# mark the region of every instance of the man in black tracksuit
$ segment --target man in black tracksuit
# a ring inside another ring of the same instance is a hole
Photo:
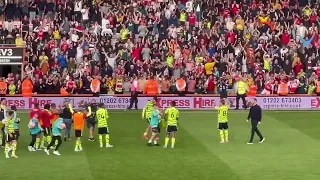
[[[257,134],[260,138],[260,142],[258,143],[263,143],[265,139],[262,135],[258,129],[258,125],[261,123],[262,117],[262,110],[260,106],[256,104],[256,99],[253,99],[252,101],[252,105],[249,112],[247,120],[247,123],[251,118],[251,136],[249,142],[246,144],[253,144],[254,134],[257,133]]]

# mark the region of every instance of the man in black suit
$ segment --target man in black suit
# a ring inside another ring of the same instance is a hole
[[[262,111],[261,107],[257,104],[256,99],[253,99],[251,103],[252,103],[250,110],[248,115],[247,122],[251,119],[251,136],[249,142],[246,144],[253,144],[253,141],[255,133],[260,137],[260,139],[259,143],[263,143],[265,139],[261,133],[258,129],[258,125],[261,124],[262,116]]]

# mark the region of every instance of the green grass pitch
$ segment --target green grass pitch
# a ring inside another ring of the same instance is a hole
[[[47,155],[42,151],[28,152],[27,148],[30,138],[27,128],[28,114],[22,112],[18,115],[22,121],[20,128],[21,135],[18,145],[17,155],[19,159],[5,159],[4,154],[0,159],[0,179],[20,180],[39,179],[58,180],[70,179],[85,180],[98,180],[102,179],[117,180],[144,180],[148,179],[163,180],[257,180],[318,180],[320,176],[320,125],[319,112],[280,112],[272,111],[264,112],[263,121],[259,128],[267,140],[262,144],[258,144],[256,139],[255,144],[251,145],[246,144],[249,138],[250,124],[246,122],[247,112],[241,111],[229,111],[229,124],[230,144],[220,144],[219,134],[216,128],[217,124],[217,113],[207,111],[180,111],[181,114],[175,149],[164,149],[160,147],[147,147],[146,141],[141,138],[147,122],[141,119],[141,112],[135,111],[123,112],[110,110],[109,129],[111,133],[110,138],[114,148],[110,149],[104,148],[99,148],[99,143],[87,141],[87,131],[83,136],[83,152],[74,152],[75,141],[64,141],[60,149],[61,156]],[[164,132],[162,132],[160,142],[163,146],[164,140]]]

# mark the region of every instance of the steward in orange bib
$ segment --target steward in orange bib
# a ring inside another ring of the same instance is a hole
[[[60,91],[61,96],[68,96],[69,94],[65,88],[66,87],[62,87],[61,86]]]
[[[101,84],[99,79],[96,78],[92,80],[91,83],[90,88],[93,94],[94,93],[95,95],[95,93],[99,93],[100,91],[100,84]]]
[[[281,96],[286,96],[288,93],[288,84],[287,84],[283,82],[281,82],[281,84],[279,86],[278,90],[278,94]]]
[[[25,97],[32,97],[33,88],[33,84],[29,78],[26,78],[22,83],[22,96]]]
[[[149,96],[154,96],[158,94],[158,82],[154,79],[153,75],[149,80],[148,79],[145,85],[144,94],[147,94]]]
[[[81,139],[84,128],[85,122],[85,118],[86,118],[92,115],[91,109],[90,105],[88,108],[88,112],[87,113],[84,109],[82,113],[81,111],[75,112],[73,109],[71,104],[69,104],[69,109],[70,111],[73,115],[74,126],[75,132],[75,137],[77,138],[75,147],[75,151],[82,151],[82,148]]]
[[[3,80],[5,79],[0,79],[0,94],[3,95],[7,93],[7,83]]]
[[[184,96],[185,94],[186,85],[186,81],[182,78],[178,79],[176,82],[176,86],[179,96]]]
[[[255,84],[253,84],[249,87],[249,91],[247,95],[249,97],[256,97],[258,88],[257,87]]]
[[[320,78],[318,78],[316,89],[316,92],[317,96],[320,96]]]

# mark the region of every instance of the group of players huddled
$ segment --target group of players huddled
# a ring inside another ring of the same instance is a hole
[[[45,104],[41,110],[39,104],[35,104],[34,109],[31,110],[30,115],[30,120],[28,124],[29,132],[31,136],[31,141],[27,149],[32,152],[43,149],[50,156],[50,149],[54,149],[53,154],[57,155],[61,155],[59,152],[59,148],[62,143],[62,130],[65,130],[65,140],[70,137],[70,132],[72,125],[72,118],[73,120],[73,125],[76,139],[75,148],[75,152],[82,151],[81,137],[84,129],[85,121],[88,117],[94,118],[97,124],[99,137],[100,147],[103,147],[103,135],[105,138],[105,147],[114,147],[108,142],[110,142],[108,126],[108,111],[105,109],[104,104],[95,104],[95,111],[91,112],[91,104],[81,106],[77,111],[73,110],[72,105],[68,102],[66,102],[60,111],[55,104]],[[17,108],[13,105],[10,111],[6,106],[6,102],[5,98],[2,98],[0,108],[0,118],[3,119],[0,123],[0,133],[2,141],[2,145],[5,149],[5,157],[10,158],[9,154],[11,151],[11,158],[19,158],[16,154],[17,142],[20,135],[19,130],[19,126],[20,120],[17,116]]]
[[[70,134],[73,122],[76,141],[74,151],[78,152],[83,150],[82,146],[81,139],[85,126],[85,121],[92,120],[97,124],[98,130],[99,143],[101,148],[105,146],[108,148],[113,147],[110,143],[108,124],[108,112],[103,103],[98,104],[97,103],[80,106],[76,112],[68,101],[58,110],[55,104],[45,104],[42,110],[38,104],[34,104],[34,108],[30,112],[30,119],[28,124],[29,132],[31,139],[28,149],[31,152],[42,150],[47,154],[50,155],[50,149],[54,149],[53,154],[60,156],[59,149],[62,143],[62,130],[65,130],[64,139],[70,138]],[[164,148],[167,148],[171,137],[171,148],[175,148],[175,137],[178,127],[179,111],[175,108],[176,104],[174,100],[166,110],[160,109],[157,97],[152,98],[154,99],[148,101],[142,112],[142,119],[146,119],[148,123],[146,130],[143,136],[143,138],[148,140],[148,146],[160,146],[158,142],[161,128],[166,128],[167,134],[165,139]],[[5,149],[5,157],[10,159],[9,155],[11,151],[11,158],[19,158],[16,154],[17,144],[20,135],[19,130],[19,126],[20,120],[17,115],[17,108],[13,105],[10,110],[6,107],[6,99],[2,97],[0,107],[0,119],[3,119],[0,123],[0,139],[2,139],[2,145]],[[150,131],[153,132],[149,138],[148,135]],[[89,140],[94,140],[91,134]]]
[[[167,135],[165,139],[165,143],[163,147],[167,148],[169,142],[171,137],[171,148],[175,148],[175,135],[178,130],[178,126],[179,112],[176,108],[176,104],[175,101],[172,101],[169,107],[165,110],[160,110],[157,97],[152,98],[154,99],[148,101],[142,112],[142,119],[146,119],[148,123],[148,125],[145,132],[144,133],[143,138],[148,140],[148,146],[161,146],[158,144],[160,129],[166,127]],[[148,132],[150,132],[151,130],[152,134],[150,138],[148,138]]]

